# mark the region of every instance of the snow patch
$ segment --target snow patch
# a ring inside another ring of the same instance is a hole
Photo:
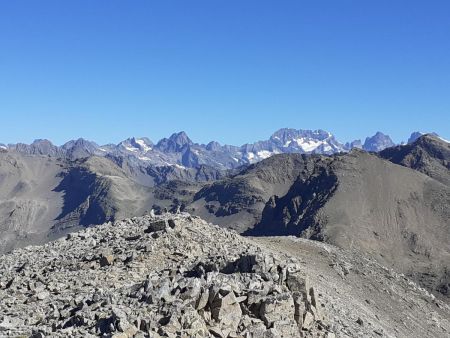
[[[151,147],[150,147],[146,144],[144,140],[140,139],[137,139],[135,140],[137,144],[141,147],[144,152],[147,152],[153,148]]]
[[[438,138],[447,143],[450,143],[450,141],[443,138],[439,136],[438,137]]]
[[[137,152],[139,150],[136,148],[132,147],[124,146],[126,150],[133,152]]]
[[[305,138],[299,138],[294,140],[301,149],[306,152],[311,152],[321,145],[324,144],[326,144],[327,143],[323,141],[307,140],[303,139]]]
[[[266,150],[261,150],[263,151],[258,151],[257,154],[258,157],[265,159],[273,155],[274,153],[271,152]]]

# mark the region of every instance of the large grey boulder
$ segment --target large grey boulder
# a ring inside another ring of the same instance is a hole
[[[295,316],[295,312],[294,301],[290,293],[284,293],[277,295],[271,295],[264,298],[261,303],[260,314],[261,317],[264,321],[267,327],[272,327],[275,322],[288,321],[294,321]]]

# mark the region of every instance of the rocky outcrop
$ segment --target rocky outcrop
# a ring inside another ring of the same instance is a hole
[[[148,216],[120,222],[110,223],[69,235],[65,238],[41,247],[31,247],[17,250],[0,258],[0,332],[5,335],[78,336],[101,335],[115,337],[151,336],[178,337],[283,337],[312,336],[319,332],[322,337],[332,336],[331,328],[323,315],[316,291],[295,261],[286,261],[252,244],[235,233],[209,225],[197,218],[183,214],[157,217]]]
[[[345,278],[349,284],[354,277],[362,278],[369,274],[371,279],[358,283],[358,287],[369,285],[364,294],[366,307],[374,299],[371,281],[376,280],[393,290],[380,306],[406,309],[395,315],[399,321],[414,318],[422,311],[429,313],[437,321],[411,326],[418,335],[450,332],[450,323],[444,319],[450,313],[447,307],[403,277],[388,274],[372,262],[351,263],[351,269],[338,260],[338,265],[326,264],[326,272],[315,266],[323,264],[314,258],[306,265],[302,258],[269,250],[251,240],[187,214],[167,214],[160,216],[147,216],[108,223],[71,234],[57,241],[41,246],[22,248],[0,257],[0,336],[61,337],[253,337],[330,337],[340,336],[359,337],[376,337],[380,334],[396,332],[393,322],[386,322],[383,313],[374,305],[372,314],[363,306],[355,307],[354,295],[340,293],[333,281]],[[336,249],[319,247],[322,252],[311,257],[323,256],[335,263]],[[399,326],[399,336],[408,336],[411,331]],[[331,287],[321,282],[324,272]],[[372,319],[375,314],[381,321],[379,325]]]

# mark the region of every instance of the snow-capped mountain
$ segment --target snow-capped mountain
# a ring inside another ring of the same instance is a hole
[[[311,131],[313,130],[300,130],[284,128],[277,131],[271,136],[269,140],[257,142],[253,144],[247,144],[240,147],[239,155],[249,163],[253,163],[269,157],[275,154],[282,153],[307,153],[329,154],[346,151],[345,147],[335,139],[331,133],[321,130]]]
[[[142,153],[144,154],[153,149],[153,144],[148,138],[144,137],[140,138],[136,138],[132,137],[119,143],[117,146],[119,148],[123,151],[127,151],[133,153]]]
[[[314,153],[333,153],[343,151],[345,150],[344,146],[336,140],[334,136],[330,133],[320,129],[315,131],[307,130],[284,129],[280,129],[270,137],[270,141],[274,143],[279,148],[294,152]]]
[[[59,147],[46,140],[37,140],[29,145],[21,143],[6,145],[0,144],[0,150],[14,151],[31,155],[43,155],[75,159],[93,156],[105,156],[117,163],[126,162],[131,165],[160,167],[167,166],[194,168],[204,165],[218,169],[231,169],[257,162],[279,153],[328,154],[348,151],[353,148],[361,148],[367,151],[379,151],[395,145],[390,137],[380,132],[371,137],[367,137],[363,145],[360,139],[342,144],[329,132],[322,130],[298,130],[290,128],[283,128],[272,134],[269,139],[239,146],[225,145],[212,141],[206,145],[193,142],[185,132],[174,133],[170,137],[162,139],[155,144],[149,139],[145,137],[136,138],[132,137],[117,144],[109,144],[100,146],[93,142],[84,139],[72,140]],[[413,132],[408,142],[414,141],[421,133]]]

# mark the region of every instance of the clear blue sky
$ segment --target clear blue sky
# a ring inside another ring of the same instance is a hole
[[[36,138],[47,138],[59,144],[73,138],[83,137],[100,143],[117,142],[130,136],[146,136],[155,141],[176,131],[185,130],[195,142],[205,142],[214,139],[223,143],[238,144],[266,138],[279,127],[330,130],[342,141],[365,137],[380,130],[391,135],[395,141],[406,140],[411,130],[434,131],[450,139],[450,1],[388,0],[367,1],[330,0],[326,1],[172,0],[149,1],[79,0],[30,1],[12,0],[0,2],[0,142],[30,142]]]

